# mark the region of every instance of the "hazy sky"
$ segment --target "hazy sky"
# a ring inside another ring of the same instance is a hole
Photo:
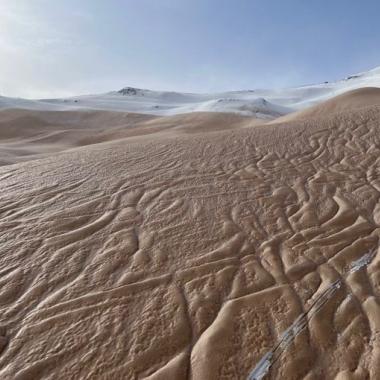
[[[156,89],[200,92],[298,85],[336,79],[380,65],[380,0],[258,0],[22,0],[0,0],[0,94],[9,96],[32,97],[50,97],[108,91],[128,86]]]

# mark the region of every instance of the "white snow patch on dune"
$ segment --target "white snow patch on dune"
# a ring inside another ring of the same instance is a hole
[[[270,89],[228,92],[211,94],[202,94],[156,91],[127,87],[104,94],[80,96],[70,98],[31,100],[0,97],[0,109],[9,108],[17,108],[47,110],[70,110],[83,109],[106,110],[150,114],[162,116],[193,112],[232,112],[267,119],[272,119],[319,103],[350,90],[365,87],[380,87],[380,67],[367,72],[356,74],[335,82],[281,89]]]

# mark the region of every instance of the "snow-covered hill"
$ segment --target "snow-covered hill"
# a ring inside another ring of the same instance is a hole
[[[9,108],[16,108],[46,110],[65,110],[86,109],[107,110],[142,113],[158,115],[170,115],[193,112],[232,112],[267,119],[271,119],[314,105],[350,90],[365,87],[380,87],[380,67],[369,71],[350,76],[342,80],[334,82],[290,88],[242,91],[235,91],[211,94],[202,94],[154,91],[127,87],[120,90],[98,95],[88,95],[69,98],[32,100],[0,97],[0,109]]]

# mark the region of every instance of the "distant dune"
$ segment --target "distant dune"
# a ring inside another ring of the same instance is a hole
[[[366,87],[380,87],[380,66],[366,72],[356,74],[337,81],[296,87],[277,89],[260,89],[197,94],[168,91],[155,91],[130,87],[125,87],[119,90],[101,94],[92,94],[65,98],[32,100],[0,96],[0,109],[7,109],[11,108],[48,111],[98,110],[139,113],[161,116],[166,116],[197,112],[218,112],[235,113],[246,116],[250,116],[266,120],[270,120],[320,103],[351,90]]]
[[[194,112],[169,116],[162,116],[110,111],[79,110],[67,111],[48,111],[17,109],[10,109],[0,110],[0,165],[6,165],[40,158],[66,150],[78,147],[123,139],[129,139],[129,143],[135,142],[141,139],[169,137],[182,134],[205,133],[242,128],[261,125],[274,124],[311,119],[336,113],[380,104],[380,88],[363,88],[350,91],[310,108],[273,119],[265,120],[256,117],[224,112]]]
[[[0,114],[0,166],[40,158],[66,150],[82,146],[123,139],[129,139],[129,143],[140,139],[168,137],[183,134],[205,133],[246,127],[263,123],[260,119],[235,114],[221,113],[191,113],[180,115],[161,117],[149,115],[103,111],[45,111],[23,110],[2,110]]]
[[[96,110],[55,111],[7,108],[0,111],[0,241],[0,380],[60,379],[227,380],[291,379],[298,380],[347,380],[380,379],[380,261],[379,250],[380,224],[380,89],[366,88],[344,94],[310,108],[275,120],[233,112],[197,112],[174,115],[158,115]]]

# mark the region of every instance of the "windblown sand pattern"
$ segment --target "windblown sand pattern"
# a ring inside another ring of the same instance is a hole
[[[339,278],[326,288],[313,302],[309,307],[308,310],[299,315],[289,328],[288,327],[281,336],[279,341],[272,350],[265,354],[250,374],[249,380],[262,380],[269,371],[271,367],[294,341],[297,336],[308,326],[308,322],[318,313],[322,311],[323,307],[341,286],[342,282]],[[354,261],[346,274],[351,274],[367,266],[372,260],[377,250],[372,250],[372,252],[364,254],[361,258]]]
[[[118,133],[111,136],[96,132],[97,139],[80,144],[76,132],[66,132],[68,147],[58,139],[44,157],[28,154],[22,163],[19,154],[9,154],[0,170],[0,230],[1,236],[0,285],[0,379],[143,379],[147,380],[186,379],[247,379],[260,360],[280,342],[289,327],[298,327],[266,372],[264,379],[380,379],[380,264],[378,251],[380,226],[380,105],[355,102],[348,109],[339,98],[333,111],[269,125],[256,125],[253,119],[224,115],[194,115],[194,128],[191,117],[137,119],[127,127],[127,121],[114,120]],[[296,319],[313,309],[312,318]],[[89,123],[87,136],[96,136]],[[10,144],[5,136],[1,144]],[[15,135],[13,143],[21,144]]]

